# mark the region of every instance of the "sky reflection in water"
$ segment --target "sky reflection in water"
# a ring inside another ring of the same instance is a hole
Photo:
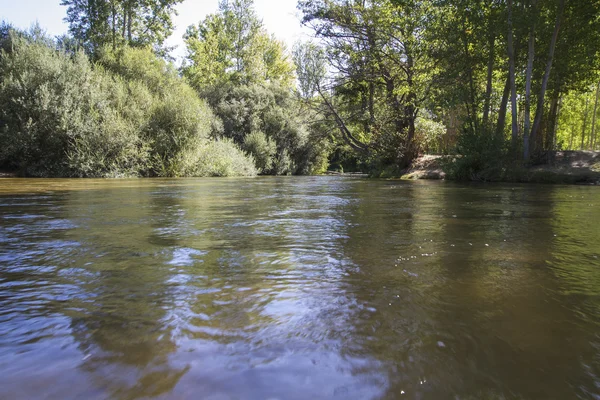
[[[200,180],[128,180],[122,181],[0,180],[0,396],[13,399],[42,398],[134,399],[143,398],[264,399],[341,398],[345,399],[390,398],[589,398],[598,394],[600,381],[600,191],[591,187],[464,185],[436,182],[395,182],[333,177]]]

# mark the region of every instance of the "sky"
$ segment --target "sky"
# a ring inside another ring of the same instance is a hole
[[[63,20],[66,15],[66,7],[60,5],[60,0],[0,0],[0,20],[4,20],[20,28],[27,28],[37,21],[51,35],[58,35],[64,33],[68,30],[68,26]],[[255,0],[255,6],[257,13],[263,20],[265,26],[269,33],[275,34],[277,38],[284,41],[290,48],[297,40],[310,38],[310,32],[307,28],[303,28],[300,23],[299,13],[296,7],[297,0]],[[185,52],[182,36],[189,25],[197,23],[207,15],[217,11],[218,0],[184,0],[177,8],[179,15],[174,18],[176,29],[166,44],[172,46],[178,46],[173,55],[180,61]]]

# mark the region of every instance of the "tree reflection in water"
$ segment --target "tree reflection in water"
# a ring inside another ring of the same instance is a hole
[[[0,364],[1,393],[12,398],[182,398],[400,398],[498,398],[519,396],[530,398],[590,396],[599,380],[598,322],[599,240],[595,203],[600,205],[600,194],[590,189],[541,186],[463,185],[334,178],[263,178],[247,180],[95,181],[60,181],[51,194],[4,193],[0,215],[0,344],[3,354]]]

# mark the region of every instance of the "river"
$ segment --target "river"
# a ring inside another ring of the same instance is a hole
[[[600,398],[600,190],[595,187],[523,185],[497,185],[388,181],[338,177],[148,180],[0,180],[0,398],[11,399],[369,399],[543,399]]]

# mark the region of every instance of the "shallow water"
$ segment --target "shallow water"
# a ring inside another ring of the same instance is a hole
[[[395,182],[336,177],[176,180],[0,180],[0,398],[13,399],[129,399],[148,398],[181,399],[489,399],[512,398],[539,399],[600,398],[600,189],[592,187],[493,185],[462,185],[440,182]]]

